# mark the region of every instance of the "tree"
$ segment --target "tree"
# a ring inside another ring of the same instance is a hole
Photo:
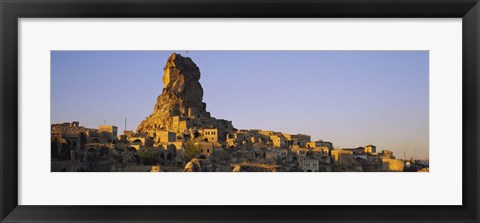
[[[199,151],[199,146],[192,141],[188,141],[190,142],[185,143],[185,158],[187,162],[189,161],[196,156]]]
[[[159,160],[159,152],[157,151],[143,150],[145,151],[140,152],[139,155],[141,162],[145,165],[154,165],[158,164]]]

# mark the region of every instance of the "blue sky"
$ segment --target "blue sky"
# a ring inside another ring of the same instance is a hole
[[[295,134],[302,133],[311,135],[314,140],[321,139],[333,142],[336,147],[353,147],[375,144],[379,150],[386,149],[393,150],[398,158],[403,158],[405,152],[407,157],[428,158],[429,80],[429,51],[188,51],[174,51],[190,58],[200,67],[201,78],[207,110],[215,117],[233,121],[235,127],[241,129],[266,129]],[[120,131],[124,131],[124,117],[128,119],[127,129],[135,129],[142,119],[152,113],[157,97],[162,91],[163,68],[168,57],[173,51],[51,51],[51,123],[77,121],[88,127],[96,127],[104,123],[118,126]]]

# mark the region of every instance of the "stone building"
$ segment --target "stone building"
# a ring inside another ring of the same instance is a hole
[[[130,144],[137,145],[145,147],[152,147],[154,142],[153,142],[152,138],[145,136],[147,135],[139,134],[134,135],[127,137],[127,141],[128,140]]]
[[[270,139],[272,143],[273,146],[278,148],[282,148],[286,147],[285,137],[281,134],[277,134],[273,135],[270,135]]]
[[[165,130],[156,130],[155,132],[154,130],[152,137],[154,138],[155,144],[167,144],[171,143],[176,142],[176,133],[171,131]]]
[[[307,157],[307,153],[311,150],[308,148],[293,148],[292,151],[299,159],[303,159]]]
[[[353,152],[348,150],[342,150],[334,149],[336,150],[331,150],[331,155],[332,163],[337,166],[351,167],[353,163]]]
[[[383,150],[379,155],[382,159],[395,159],[395,156],[394,156],[392,151],[387,150]]]
[[[196,142],[195,144],[197,145],[199,149],[201,159],[202,158],[207,158],[211,157],[214,151],[214,146],[212,142]]]
[[[391,172],[402,172],[404,168],[404,164],[403,160],[392,159],[388,158],[384,158],[383,160],[382,158],[382,171]]]
[[[258,134],[266,136],[270,136],[274,135],[274,131],[268,130],[261,130],[261,129],[257,131]]]
[[[307,142],[307,145],[305,145],[309,148],[326,147],[329,149],[333,149],[333,144],[331,142],[327,142],[320,140],[319,141]]]
[[[277,158],[282,159],[286,158],[287,157],[289,153],[288,154],[288,149],[282,148],[278,149],[274,149],[277,153]]]
[[[164,164],[170,165],[174,165],[177,162],[181,162],[177,160],[176,161],[177,153],[177,148],[174,144],[170,144],[164,147],[165,146],[162,146],[158,147],[159,151],[159,160]]]
[[[298,134],[296,135],[292,135],[292,145],[298,145],[300,147],[306,147],[307,143],[311,141],[311,136],[303,134]]]
[[[101,125],[98,128],[98,132],[104,136],[102,137],[104,137],[108,138],[110,142],[111,142],[117,139],[117,134],[118,128],[115,126],[109,125],[111,126]]]
[[[317,157],[321,157],[328,156],[330,151],[331,150],[327,147],[315,147],[317,148],[313,148],[311,149],[312,153],[312,156]]]
[[[238,131],[231,133],[227,134],[227,138],[226,139],[228,148],[229,147],[237,147],[246,143],[249,145],[254,144],[256,141],[254,136],[247,130],[238,130]]]
[[[368,145],[364,147],[364,152],[367,153],[376,153],[376,146],[372,145]]]
[[[70,123],[66,122],[67,123],[55,124],[51,125],[51,138],[52,142],[58,143],[60,149],[60,145],[63,144],[69,148],[73,148],[77,150],[82,149],[87,141],[87,137],[85,133],[86,129],[82,126],[79,126],[79,122],[74,122]]]
[[[202,139],[208,142],[218,142],[218,129],[214,128],[210,129],[201,129],[200,131]]]
[[[320,164],[318,160],[312,159],[306,159],[301,161],[301,166],[304,172],[319,172],[320,170]]]
[[[351,151],[353,155],[363,155],[365,154],[364,150],[365,151],[364,147],[358,147],[356,148],[343,148],[343,150],[350,151]]]

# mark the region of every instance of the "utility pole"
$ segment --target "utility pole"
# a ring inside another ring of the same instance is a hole
[[[127,119],[125,116],[125,123],[124,132],[127,131]]]

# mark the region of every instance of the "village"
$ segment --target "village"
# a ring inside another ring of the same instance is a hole
[[[397,159],[391,150],[378,151],[375,145],[361,145],[355,148],[337,148],[332,142],[320,140],[313,141],[311,136],[304,134],[290,134],[259,129],[235,129],[231,121],[214,118],[206,109],[207,105],[203,100],[203,89],[200,83],[200,69],[191,58],[174,53],[168,59],[164,68],[162,93],[158,96],[152,113],[139,123],[135,131],[127,129],[127,118],[122,135],[118,133],[118,127],[104,124],[96,128],[86,128],[77,121],[51,124],[51,172],[148,172],[298,172],[374,172],[429,171],[428,160]]]
[[[396,159],[392,151],[386,150],[378,151],[374,145],[367,145],[354,148],[348,148],[336,149],[331,141],[312,141],[310,135],[300,134],[293,135],[279,132],[260,130],[237,130],[224,135],[219,135],[217,128],[186,128],[187,122],[178,121],[180,117],[172,117],[172,127],[178,131],[160,130],[145,132],[125,131],[119,135],[117,126],[100,126],[96,129],[86,128],[76,122],[55,124],[51,125],[52,161],[52,172],[158,172],[314,172],[375,172],[428,171],[428,161],[409,159]]]

